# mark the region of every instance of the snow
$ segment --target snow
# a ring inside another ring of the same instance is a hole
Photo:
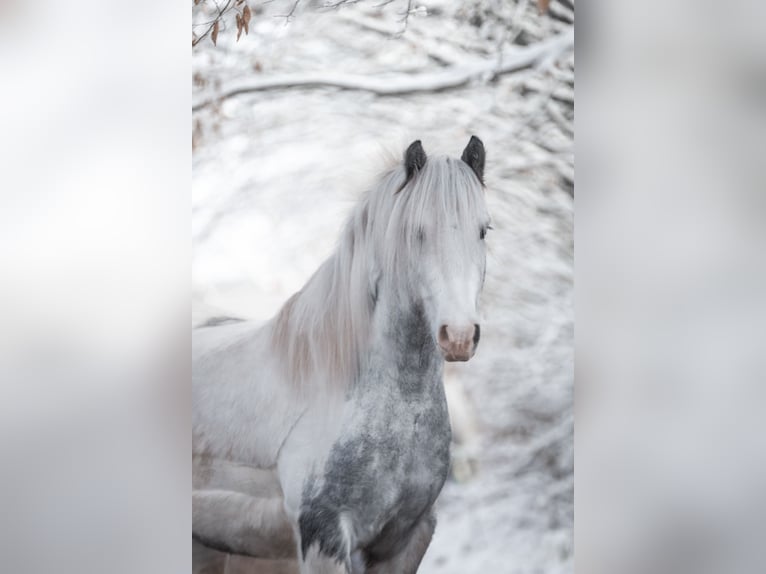
[[[472,133],[482,138],[487,150],[488,201],[494,228],[488,236],[488,271],[483,303],[482,341],[476,357],[454,371],[477,421],[476,472],[460,481],[448,480],[437,504],[438,526],[420,573],[556,573],[573,571],[573,219],[573,199],[566,179],[573,173],[572,138],[559,124],[572,117],[569,110],[556,122],[562,103],[550,99],[573,64],[570,48],[552,63],[442,92],[379,97],[369,93],[325,88],[297,88],[241,94],[194,113],[192,224],[194,255],[192,275],[196,305],[266,320],[300,287],[332,249],[341,224],[357,194],[369,186],[391,156],[399,157],[408,143],[421,138],[426,152],[459,155]],[[406,32],[398,38],[384,32],[401,30],[402,1],[379,8],[364,4],[317,12],[300,6],[291,22],[272,16],[288,12],[292,3],[275,2],[254,11],[250,35],[235,43],[233,30],[221,30],[217,49],[205,40],[193,52],[194,100],[231,83],[246,83],[290,75],[365,76],[380,84],[383,73],[397,78],[448,72],[447,66],[469,67],[497,56],[498,45],[506,54],[521,48],[497,41],[502,26],[492,24],[493,2],[426,2],[428,16],[410,16]],[[534,6],[522,7],[523,22],[514,22],[530,41],[560,34],[567,29],[538,16]],[[480,26],[469,24],[472,14],[484,14]]]

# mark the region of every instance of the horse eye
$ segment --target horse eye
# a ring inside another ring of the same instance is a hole
[[[488,225],[488,226],[481,228],[480,233],[480,240],[484,240],[486,235],[487,231],[492,229],[492,227]]]
[[[423,229],[418,229],[417,234],[417,238],[420,243],[421,243],[424,241],[425,235]]]

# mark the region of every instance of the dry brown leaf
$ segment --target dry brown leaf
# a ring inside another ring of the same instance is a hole
[[[249,6],[246,5],[243,11],[242,15],[242,19],[244,23],[245,33],[249,35],[249,22],[251,18],[251,12]]]
[[[217,40],[219,29],[219,20],[216,20],[213,26],[211,37],[214,46],[217,46]]]
[[[538,0],[538,7],[541,13],[547,13],[549,7],[550,1],[551,0]]]
[[[238,13],[236,16],[237,31],[237,35],[236,40],[238,41],[240,38],[243,27],[243,21],[240,15]]]

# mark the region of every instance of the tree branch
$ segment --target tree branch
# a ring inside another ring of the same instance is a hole
[[[192,47],[196,46],[200,42],[211,33],[216,23],[223,18],[224,14],[232,7],[232,0],[228,0],[222,9],[216,4],[218,12],[214,19],[212,21],[208,22],[209,26],[203,34],[199,36],[194,38],[192,42]]]
[[[414,76],[408,75],[384,76],[361,76],[357,75],[324,73],[320,74],[285,74],[230,83],[215,94],[203,95],[192,104],[193,111],[199,110],[215,102],[252,92],[298,88],[313,88],[328,87],[346,90],[369,92],[379,96],[395,96],[427,92],[437,92],[462,87],[474,80],[489,76],[495,77],[533,67],[540,62],[554,57],[572,46],[574,42],[574,32],[570,31],[552,38],[514,51],[503,58],[502,64],[498,66],[496,60],[486,60],[470,66],[456,66],[438,71]]]
[[[406,42],[415,48],[423,50],[432,60],[443,66],[455,65],[462,59],[457,56],[456,52],[463,56],[464,49],[461,53],[440,40],[434,40],[430,37],[419,35],[415,36],[412,29],[409,34],[400,37],[398,28],[393,27],[377,18],[370,17],[356,11],[345,11],[338,14],[341,20],[364,30],[375,32],[388,39],[399,39]]]

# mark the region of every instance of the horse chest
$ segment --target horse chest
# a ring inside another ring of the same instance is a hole
[[[371,468],[376,485],[369,493],[371,503],[362,505],[359,523],[362,542],[368,555],[372,558],[382,560],[394,554],[404,545],[411,530],[431,509],[442,487],[448,473],[450,432],[446,409],[443,417],[435,417],[433,412],[420,413],[408,421],[414,430],[406,439],[400,440],[398,448],[381,451],[379,464]]]
[[[403,401],[401,396],[378,396],[373,400],[360,399],[345,422],[342,435],[332,447],[321,474],[310,478],[304,491],[301,513],[302,544],[309,544],[316,538],[321,542],[327,531],[343,520],[350,521],[358,546],[377,556],[391,555],[404,544],[413,527],[429,511],[440,491],[448,472],[449,460],[450,428],[446,403],[440,379],[434,391]]]

